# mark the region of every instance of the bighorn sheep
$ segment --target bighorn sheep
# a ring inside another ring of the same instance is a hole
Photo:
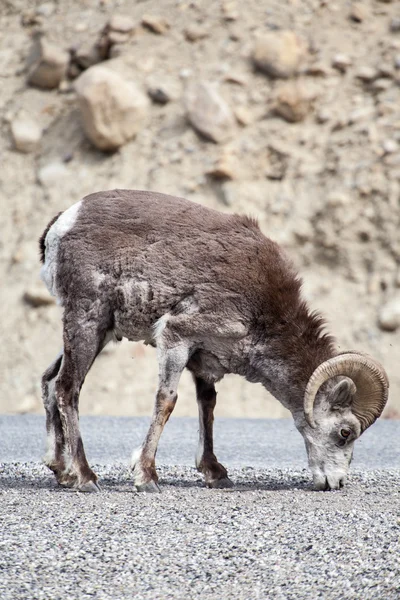
[[[256,221],[245,216],[224,214],[180,198],[144,191],[115,190],[91,194],[52,220],[41,237],[42,278],[64,308],[63,325],[63,351],[43,375],[42,386],[47,421],[48,451],[45,460],[61,485],[84,491],[97,491],[97,478],[87,463],[79,430],[78,405],[80,389],[95,358],[110,340],[142,340],[156,347],[159,366],[159,380],[153,417],[143,445],[133,456],[134,480],[137,490],[158,491],[155,457],[160,435],[176,403],[178,381],[185,367],[191,371],[196,387],[200,426],[199,443],[196,464],[210,487],[231,487],[226,469],[218,462],[213,450],[213,413],[216,402],[215,383],[229,373],[240,374],[250,381],[262,383],[292,414],[297,428],[304,438],[315,489],[337,489],[343,486],[352,456],[354,441],[381,415],[388,397],[388,379],[382,366],[372,358],[355,351],[336,353],[333,337],[324,332],[324,321],[318,314],[310,312],[300,293],[301,283],[291,263],[278,245],[263,235]]]

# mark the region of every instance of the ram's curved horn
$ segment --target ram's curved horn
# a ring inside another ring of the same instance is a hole
[[[316,368],[307,385],[304,400],[304,415],[311,428],[316,426],[313,414],[313,406],[318,389],[329,379],[336,376],[344,376],[350,378],[355,385],[351,410],[360,421],[362,432],[366,429],[380,416],[387,402],[389,383],[387,375],[382,365],[370,356],[359,352],[349,351],[340,354],[326,361]]]

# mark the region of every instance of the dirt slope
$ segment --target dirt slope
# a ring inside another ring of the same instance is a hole
[[[264,231],[285,246],[305,278],[304,290],[313,307],[322,309],[341,347],[367,351],[383,362],[391,378],[391,393],[387,416],[400,415],[400,326],[386,332],[378,322],[382,309],[395,311],[400,301],[400,12],[398,2],[325,2],[316,0],[219,2],[97,0],[46,2],[3,0],[0,9],[2,44],[0,51],[0,205],[0,272],[1,282],[0,411],[41,411],[40,375],[61,347],[60,309],[52,304],[34,308],[23,296],[37,286],[39,271],[37,240],[50,218],[89,192],[117,187],[147,189],[180,195],[220,210],[245,212],[257,217]],[[112,14],[130,15],[136,27],[127,41],[114,47],[114,58],[102,63],[143,89],[162,87],[171,99],[166,105],[151,103],[147,120],[135,138],[110,155],[95,149],[84,134],[72,80],[63,81],[58,89],[43,90],[28,86],[26,64],[35,30],[41,30],[46,38],[65,50],[96,40]],[[102,353],[89,375],[81,397],[81,413],[150,414],[157,378],[154,351],[141,345],[123,343]],[[307,45],[306,57],[294,78],[307,96],[299,122],[290,122],[278,114],[285,83],[256,70],[251,59],[256,37],[276,29],[292,29]],[[188,123],[182,99],[186,85],[199,80],[213,81],[238,118],[230,139],[217,145],[200,137]],[[220,383],[218,414],[236,416],[282,416],[286,411],[260,387],[233,377]],[[15,150],[10,126],[20,114],[31,116],[43,132],[39,148],[29,154]],[[176,415],[196,414],[191,379],[184,375]],[[169,28],[159,35],[141,24],[144,13],[168,20]],[[223,179],[210,175],[219,160],[231,170]],[[194,42],[187,39],[192,28],[201,34]]]

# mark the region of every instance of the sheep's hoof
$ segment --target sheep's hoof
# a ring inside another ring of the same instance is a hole
[[[89,481],[85,483],[77,486],[76,489],[79,491],[87,493],[97,493],[101,491],[101,489],[97,482],[91,481]]]
[[[206,482],[208,487],[216,489],[226,489],[234,487],[234,486],[233,482],[227,477],[223,477],[225,478],[213,480],[208,482]]]
[[[161,492],[160,488],[156,482],[152,480],[148,481],[148,482],[140,484],[135,484],[136,490],[139,492],[155,493],[159,493]]]

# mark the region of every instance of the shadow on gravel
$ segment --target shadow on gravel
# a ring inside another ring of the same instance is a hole
[[[233,488],[213,491],[235,492],[274,491],[306,490],[312,491],[310,482],[294,480],[293,482],[283,482],[273,478],[267,481],[251,480],[235,482]],[[16,490],[47,490],[59,493],[69,492],[73,491],[60,486],[50,477],[47,479],[40,478],[0,477],[0,491],[13,489]],[[162,477],[159,482],[161,491],[165,488],[184,489],[200,489],[209,490],[201,479],[197,480],[186,480],[169,477]],[[111,491],[117,493],[126,493],[130,491],[135,492],[133,480],[123,480],[105,477],[99,479],[99,483],[104,491]]]

